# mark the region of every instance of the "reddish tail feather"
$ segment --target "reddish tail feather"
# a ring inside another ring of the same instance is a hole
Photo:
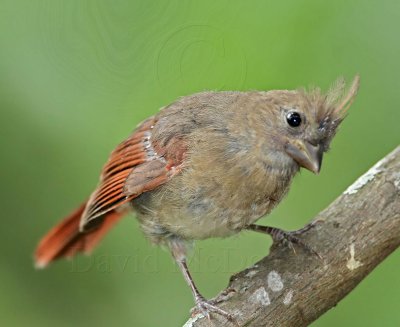
[[[35,264],[37,268],[45,268],[50,262],[63,257],[70,258],[80,252],[86,253],[90,253],[110,229],[125,214],[122,212],[110,211],[103,216],[105,217],[99,217],[99,223],[93,228],[86,232],[80,232],[79,229],[80,219],[85,208],[86,203],[81,206],[52,229],[42,238],[37,247],[35,254]]]

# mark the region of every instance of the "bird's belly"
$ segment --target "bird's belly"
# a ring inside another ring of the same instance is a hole
[[[168,198],[168,194],[163,192],[150,192],[146,196],[142,196],[134,201],[134,207],[138,213],[138,217],[145,233],[152,238],[157,237],[162,233],[174,235],[187,239],[204,239],[212,237],[225,237],[236,233],[250,224],[253,223],[265,214],[272,210],[275,203],[267,198],[263,198],[257,197],[254,201],[242,202],[236,201],[235,196],[223,196],[214,193],[214,196],[205,196],[203,192],[191,193],[189,197],[185,192],[181,197]]]
[[[215,207],[210,210],[205,210],[205,212],[198,212],[205,209],[196,208],[194,211],[192,207],[186,208],[184,215],[175,215],[172,223],[176,224],[175,226],[171,226],[175,233],[189,239],[204,239],[212,237],[226,237],[235,234],[264,215],[268,210],[268,204],[266,204],[252,208],[251,206],[247,208],[221,207]]]

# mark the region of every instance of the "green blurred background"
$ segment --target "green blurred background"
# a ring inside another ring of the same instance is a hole
[[[133,216],[125,219],[109,235],[91,257],[80,257],[75,260],[58,262],[45,271],[36,271],[32,264],[32,253],[39,238],[55,223],[86,198],[96,184],[99,171],[111,150],[141,121],[178,97],[207,89],[239,90],[293,88],[314,84],[326,89],[340,74],[351,79],[357,72],[362,76],[360,93],[332,146],[319,177],[305,172],[296,178],[290,194],[274,213],[262,222],[289,229],[299,228],[340,194],[361,174],[400,143],[399,112],[400,1],[344,1],[197,1],[10,1],[0,0],[0,80],[1,136],[2,226],[0,236],[3,261],[0,273],[0,322],[2,326],[181,326],[193,304],[190,292],[167,252],[147,244]],[[315,322],[312,326],[400,326],[400,251],[393,254],[336,307]],[[209,298],[226,286],[230,275],[248,266],[266,254],[271,241],[262,235],[244,233],[236,237],[198,242],[190,264],[200,290]]]

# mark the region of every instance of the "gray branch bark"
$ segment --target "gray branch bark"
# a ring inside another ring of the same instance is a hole
[[[272,246],[270,254],[251,267],[231,277],[228,288],[215,297],[219,307],[233,314],[239,326],[307,326],[335,305],[350,292],[379,264],[400,245],[400,145],[362,176],[326,209],[317,215],[316,220],[320,221],[315,227],[299,236],[322,256],[323,260],[296,246],[296,254],[288,247],[281,244]],[[184,327],[235,326],[219,315],[213,315],[211,322],[200,314],[188,320]]]

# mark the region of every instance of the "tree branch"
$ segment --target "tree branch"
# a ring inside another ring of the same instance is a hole
[[[362,176],[326,209],[314,218],[321,221],[313,228],[302,235],[302,239],[322,256],[322,260],[298,247],[296,255],[289,247],[280,244],[272,246],[270,254],[251,267],[231,277],[228,288],[216,297],[219,307],[233,314],[239,326],[307,326],[340,301],[364,278],[393,251],[400,246],[400,145]],[[213,315],[211,323],[200,314],[188,320],[184,327],[221,326],[234,326],[221,316]]]

